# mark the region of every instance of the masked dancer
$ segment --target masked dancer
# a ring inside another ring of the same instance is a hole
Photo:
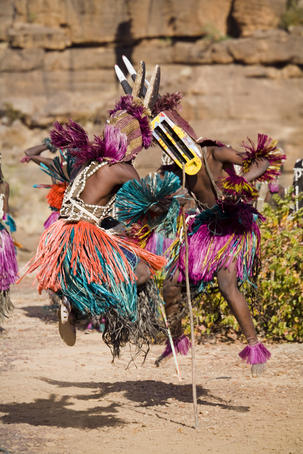
[[[4,179],[1,163],[1,153],[0,156],[0,322],[8,316],[13,307],[9,294],[10,286],[16,282],[18,270],[15,247],[11,234],[16,230],[15,222],[9,212],[9,184]]]
[[[73,156],[75,165],[78,169],[78,174],[66,189],[60,213],[60,218],[43,233],[35,256],[28,265],[27,274],[37,270],[38,290],[53,290],[63,299],[59,315],[59,331],[64,341],[71,346],[75,343],[75,321],[82,316],[98,320],[104,324],[103,340],[111,347],[114,356],[119,354],[120,347],[128,342],[134,343],[139,349],[160,329],[158,311],[157,307],[147,298],[147,292],[156,290],[151,278],[155,272],[162,268],[166,260],[141,248],[116,227],[113,212],[116,193],[123,183],[131,179],[140,179],[132,164],[133,160],[141,150],[151,145],[152,133],[149,117],[151,108],[156,99],[159,85],[160,69],[156,67],[151,80],[150,87],[143,100],[140,99],[146,66],[142,63],[140,76],[135,82],[132,95],[122,97],[110,114],[102,135],[90,140],[82,127],[71,121],[67,124],[56,123],[50,134],[52,144]]]
[[[259,222],[265,218],[251,205],[258,195],[253,183],[259,181],[270,181],[276,178],[285,156],[277,146],[277,142],[266,135],[260,133],[256,144],[249,140],[243,144],[244,150],[240,152],[220,142],[202,137],[198,139],[194,131],[179,114],[176,108],[176,96],[168,95],[158,99],[154,109],[154,136],[165,152],[165,162],[158,175],[148,176],[141,181],[141,191],[138,182],[128,182],[117,194],[117,205],[119,212],[119,219],[132,229],[132,234],[137,238],[141,245],[151,251],[165,254],[168,260],[163,278],[163,295],[166,305],[166,312],[174,338],[176,350],[185,355],[189,348],[189,341],[183,333],[181,321],[182,317],[182,290],[185,284],[185,249],[182,222],[176,197],[166,194],[165,198],[171,198],[171,204],[166,216],[156,218],[153,206],[156,204],[155,194],[162,191],[162,181],[175,181],[175,177],[179,177],[179,186],[185,177],[185,185],[196,206],[196,212],[191,212],[186,215],[189,251],[189,277],[192,291],[196,296],[202,293],[216,278],[219,289],[237,320],[249,344],[239,353],[240,357],[252,365],[252,374],[260,374],[271,354],[258,339],[246,298],[239,288],[243,282],[251,282],[256,279],[260,257],[260,237]],[[140,204],[132,198],[132,209],[129,196],[126,204],[126,190],[129,195],[136,185],[137,201],[141,192]],[[156,361],[157,365],[172,354],[169,342],[164,352]],[[242,169],[241,175],[236,174],[235,165]]]

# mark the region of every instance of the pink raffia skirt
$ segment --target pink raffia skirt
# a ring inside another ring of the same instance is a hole
[[[8,290],[11,285],[16,281],[18,273],[18,268],[16,256],[15,247],[11,236],[5,228],[0,224],[0,290]]]
[[[10,286],[15,283],[18,273],[18,267],[16,257],[15,247],[11,236],[0,222],[0,321],[7,317],[9,313],[14,308],[10,300],[9,293]]]
[[[229,268],[233,262],[236,264],[237,274],[238,279],[242,282],[250,279],[254,274],[256,262],[260,254],[260,233],[258,220],[265,220],[252,206],[241,202],[235,205],[215,206],[202,212],[190,221],[188,233],[189,253],[189,276],[191,281],[195,284],[211,282],[214,278],[217,271],[223,268]],[[185,247],[182,247],[180,252],[179,267],[181,272],[180,280],[183,280],[185,276]]]

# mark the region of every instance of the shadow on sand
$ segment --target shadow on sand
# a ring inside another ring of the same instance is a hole
[[[24,402],[20,403],[12,402],[14,403],[0,404],[0,412],[7,413],[0,418],[3,424],[27,424],[35,426],[49,426],[65,428],[70,428],[91,429],[110,426],[120,426],[124,424],[123,420],[113,415],[118,412],[117,408],[120,404],[101,405],[85,410],[76,410],[67,407],[74,405],[73,396],[63,396],[59,397],[52,393],[49,398],[43,399],[38,399],[29,403]]]
[[[36,426],[49,426],[79,428],[85,429],[112,426],[120,426],[128,423],[117,416],[120,408],[128,409],[137,413],[145,413],[149,408],[161,406],[167,408],[172,405],[171,398],[180,403],[192,403],[192,388],[190,384],[175,384],[152,380],[108,382],[95,383],[89,382],[70,382],[58,381],[46,378],[39,379],[57,388],[80,388],[94,391],[89,393],[60,396],[52,394],[47,399],[37,399],[33,402],[27,403],[9,403],[0,405],[0,412],[5,413],[1,418],[3,424],[25,423]],[[205,388],[197,385],[198,406],[214,406],[226,410],[244,413],[250,411],[248,406],[235,406],[212,394]],[[99,405],[85,410],[73,410],[75,400],[82,401],[98,401]],[[168,415],[159,414],[159,408],[153,416],[180,425],[186,425],[180,422],[170,419]],[[119,397],[115,393],[120,393]],[[120,398],[123,393],[123,399]]]
[[[26,306],[21,308],[24,312],[27,317],[32,318],[38,318],[43,321],[47,323],[57,322],[58,321],[58,317],[57,312],[59,306],[56,304],[52,304],[51,301],[49,305],[45,304],[40,306]]]

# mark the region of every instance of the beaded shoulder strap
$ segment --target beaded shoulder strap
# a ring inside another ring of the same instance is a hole
[[[104,161],[105,162],[100,163],[93,161],[78,174],[72,184],[70,188],[70,191],[74,198],[75,197],[79,197],[80,195],[83,191],[85,187],[88,178],[92,176],[95,173],[102,167],[108,164],[108,163]]]
[[[115,200],[115,195],[111,197],[107,204],[103,206],[85,203],[80,197],[85,187],[88,178],[103,166],[109,164],[106,162],[99,163],[97,162],[93,162],[82,170],[77,176],[71,185],[66,190],[60,212],[61,216],[71,221],[87,220],[92,221],[97,225],[99,225],[100,220],[112,213]]]
[[[205,166],[205,169],[211,183],[212,188],[216,196],[216,199],[221,201],[223,194],[222,192],[215,182],[211,171],[210,170],[206,157],[207,147],[203,147],[202,150],[203,161]]]
[[[219,187],[216,184],[213,177],[212,172],[211,172],[208,164],[206,154],[207,150],[207,146],[202,148],[202,153],[203,161],[206,173],[210,181],[212,189],[215,195],[217,201],[222,199],[223,194]],[[196,204],[199,209],[203,210],[207,209],[211,207],[206,203],[201,202],[192,191],[189,191]]]

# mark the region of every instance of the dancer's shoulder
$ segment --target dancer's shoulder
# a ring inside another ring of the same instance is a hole
[[[139,176],[135,168],[131,164],[124,162],[118,162],[113,164],[109,164],[99,169],[98,173],[100,177],[104,181],[105,179],[115,184],[121,184],[129,180],[134,179],[139,179]]]

